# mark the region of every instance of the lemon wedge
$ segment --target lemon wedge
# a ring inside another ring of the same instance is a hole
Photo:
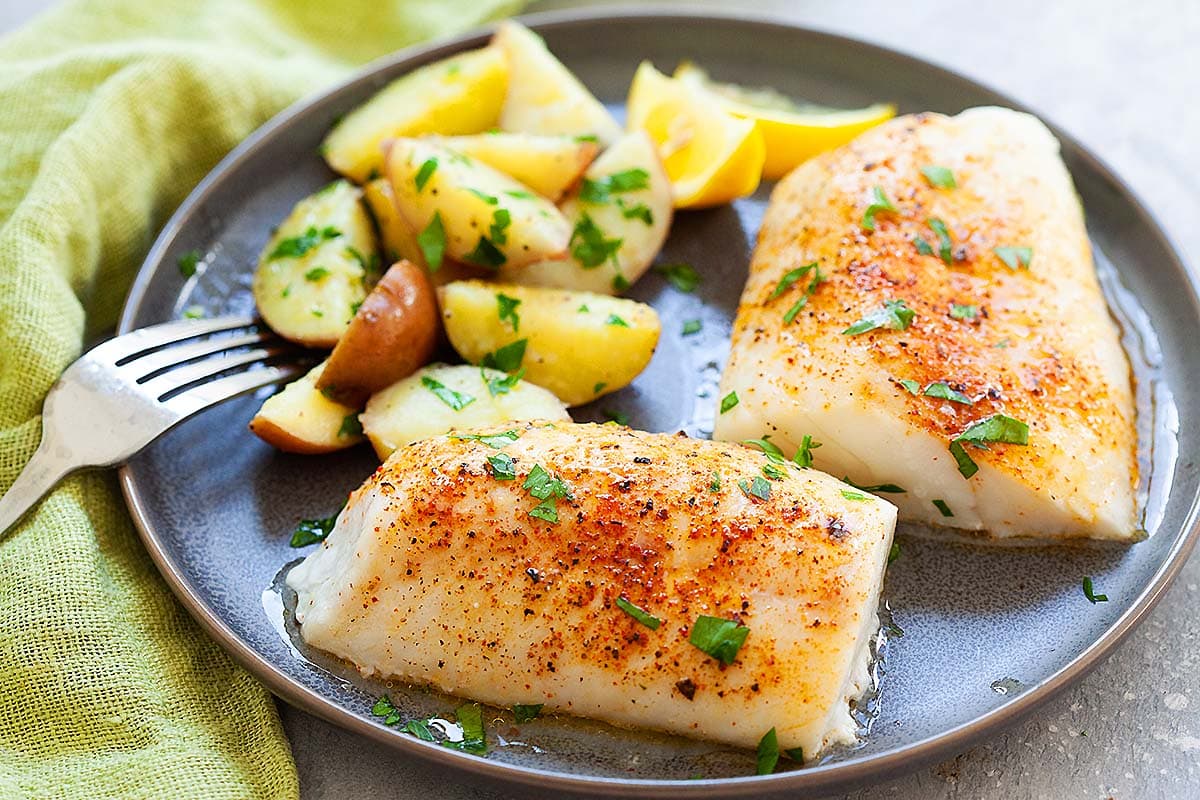
[[[851,140],[864,131],[894,117],[896,110],[893,104],[879,103],[860,109],[844,110],[812,105],[801,105],[773,89],[756,89],[712,81],[703,70],[690,62],[683,62],[677,68],[673,77],[678,81],[710,96],[724,110],[736,116],[757,122],[765,143],[766,154],[762,177],[769,180],[780,178],[800,163],[821,152],[833,149]]]
[[[671,182],[676,208],[689,208],[715,206],[752,193],[759,185],[765,156],[763,138],[755,121],[727,113],[713,103],[704,90],[660,73],[647,61],[639,65],[630,89],[627,106],[628,127],[632,130],[645,130],[656,144]]]

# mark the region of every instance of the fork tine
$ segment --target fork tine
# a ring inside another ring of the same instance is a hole
[[[268,385],[292,380],[304,374],[307,368],[304,364],[298,362],[267,366],[260,369],[253,369],[194,386],[166,400],[161,404],[182,418],[190,415],[223,401]]]
[[[182,365],[200,358],[252,345],[283,344],[282,340],[270,331],[256,331],[240,335],[215,338],[207,338],[166,347],[126,363],[125,368],[136,371],[139,376],[137,380],[142,383],[157,376],[161,371]]]
[[[180,320],[142,328],[111,339],[95,347],[86,354],[90,359],[114,364],[128,360],[147,351],[188,339],[262,325],[260,321],[250,317],[219,317],[205,320]]]
[[[222,373],[292,352],[291,346],[272,346],[258,348],[226,355],[222,357],[205,359],[170,370],[142,384],[139,388],[145,396],[161,402],[175,392],[184,390],[193,384],[216,378]]]

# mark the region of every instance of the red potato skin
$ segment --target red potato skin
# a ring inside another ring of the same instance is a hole
[[[425,270],[409,261],[401,260],[391,267],[364,300],[347,330],[335,347],[316,386],[334,400],[358,408],[362,407],[370,395],[409,375],[428,363],[441,336],[441,324],[435,292]]]

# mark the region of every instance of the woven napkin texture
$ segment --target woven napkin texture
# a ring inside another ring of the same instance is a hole
[[[517,9],[515,0],[71,0],[0,41],[0,491],[9,487],[38,444],[42,399],[61,371],[79,355],[83,344],[113,326],[130,283],[157,231],[184,196],[226,152],[284,106],[331,83],[372,58],[426,38],[442,36]],[[110,470],[70,477],[0,542],[0,798],[290,798],[299,795],[295,768],[270,695],[203,634],[170,594],[134,533]]]

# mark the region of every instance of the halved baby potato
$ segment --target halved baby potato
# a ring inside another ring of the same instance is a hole
[[[467,361],[497,366],[510,371],[522,369],[527,380],[551,392],[569,406],[581,405],[627,385],[649,364],[660,334],[660,323],[654,308],[638,302],[599,294],[478,281],[463,281],[445,285],[438,290],[444,327],[453,347]]]
[[[443,256],[471,265],[494,270],[506,265],[517,266],[565,254],[572,227],[556,206],[518,182],[488,165],[426,139],[396,139],[391,146],[387,162],[387,173],[399,211],[418,234],[430,270],[436,271]]]
[[[599,151],[597,143],[568,136],[553,136],[518,133],[494,132],[468,136],[445,137],[437,141],[452,150],[476,159],[510,176],[551,201],[557,202],[568,189],[575,184]]]
[[[275,232],[260,255],[251,287],[259,312],[267,324],[283,337],[313,347],[332,347],[348,326],[369,285],[377,276],[378,258],[372,224],[361,202],[361,190],[342,179],[300,201]]]
[[[331,168],[361,184],[383,166],[382,143],[389,138],[434,133],[451,135],[482,132],[496,126],[505,95],[509,71],[506,56],[499,47],[488,46],[429,64],[394,80],[366,102],[347,114],[328,134],[322,145],[322,153]]]
[[[508,92],[500,113],[500,127],[507,131],[595,137],[602,145],[609,145],[621,135],[621,128],[605,107],[588,90],[547,48],[542,38],[518,23],[507,21],[499,24],[492,42],[504,52],[509,68]]]
[[[435,293],[423,268],[403,260],[393,265],[364,300],[346,331],[335,346],[315,387],[330,398],[360,409],[370,395],[409,375],[429,361],[439,338],[441,328]]]
[[[355,408],[331,400],[318,390],[316,385],[326,364],[322,363],[301,378],[267,399],[249,424],[250,430],[270,445],[287,452],[302,454],[320,454],[344,449],[360,442],[363,437]]]
[[[625,135],[595,160],[585,173],[582,189],[563,203],[560,208],[573,225],[570,253],[566,258],[541,261],[521,268],[503,267],[499,279],[524,285],[554,287],[610,294],[619,293],[637,281],[648,269],[662,248],[669,232],[673,211],[671,184],[654,144],[646,133],[638,131]]]
[[[380,458],[385,460],[396,448],[408,443],[454,431],[527,420],[571,421],[563,404],[547,390],[495,370],[466,365],[435,364],[427,367],[372,396],[361,418],[363,428]]]

